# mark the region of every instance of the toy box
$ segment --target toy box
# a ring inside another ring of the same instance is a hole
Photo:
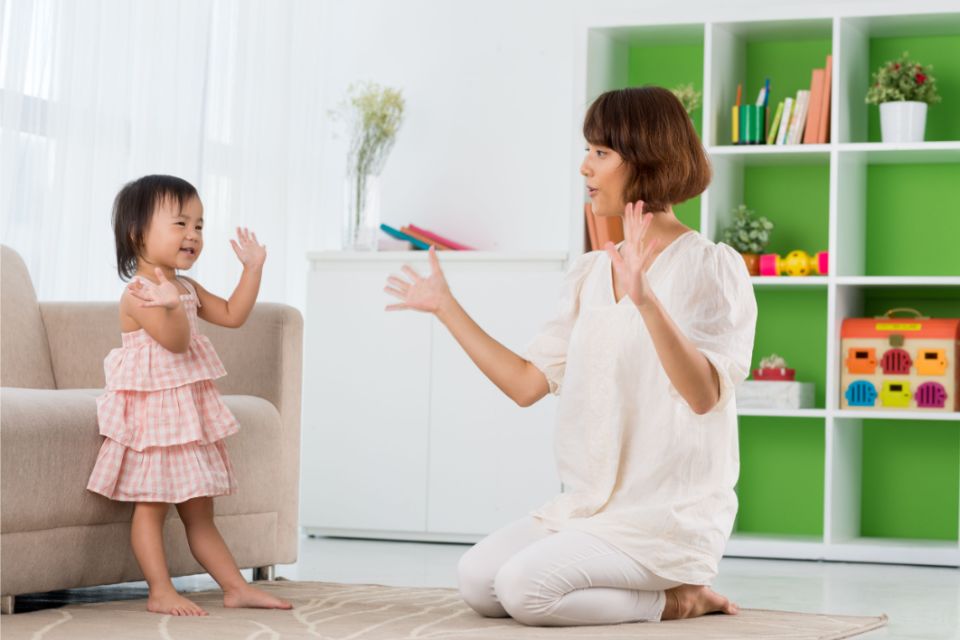
[[[947,412],[960,410],[960,369],[957,364],[960,357],[960,319],[930,319],[911,309],[896,309],[879,318],[848,318],[843,321],[841,331],[840,409],[904,409]],[[914,317],[892,317],[895,312],[908,312]]]

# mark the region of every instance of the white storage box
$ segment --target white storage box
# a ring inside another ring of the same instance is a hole
[[[802,409],[814,407],[814,384],[806,382],[786,381],[766,381],[746,380],[736,388],[736,397],[737,407],[741,409]]]

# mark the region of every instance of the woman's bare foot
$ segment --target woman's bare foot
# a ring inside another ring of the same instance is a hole
[[[685,584],[665,591],[666,603],[661,619],[665,620],[682,619],[698,617],[710,613],[720,612],[731,615],[737,614],[739,610],[738,606],[705,586]]]
[[[178,616],[205,616],[209,614],[198,605],[192,601],[182,596],[173,589],[168,590],[150,591],[148,596],[147,609],[149,612],[168,614]]]
[[[224,591],[224,606],[230,608],[257,608],[280,609],[293,609],[292,604],[283,600],[277,598],[264,591],[257,588],[251,585],[247,584],[234,590]]]

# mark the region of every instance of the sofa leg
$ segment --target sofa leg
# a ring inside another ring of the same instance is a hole
[[[11,595],[8,595],[0,597],[0,614],[9,615],[14,613],[15,601],[15,596]]]
[[[253,568],[253,581],[271,581],[275,580],[275,565],[269,565],[267,566],[257,567]]]

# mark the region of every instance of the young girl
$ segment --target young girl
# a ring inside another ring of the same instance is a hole
[[[747,376],[752,350],[757,305],[743,259],[728,246],[715,244],[679,222],[671,206],[701,194],[711,178],[708,160],[690,120],[676,98],[664,89],[647,86],[602,94],[588,110],[583,129],[588,151],[580,169],[596,216],[624,215],[625,242],[577,258],[568,274],[559,315],[545,326],[521,358],[491,338],[467,315],[450,292],[435,254],[431,251],[431,274],[425,278],[405,266],[406,277],[390,276],[386,291],[402,301],[387,308],[433,312],[490,380],[521,406],[530,406],[548,393],[560,394],[555,449],[564,492],[532,514],[490,535],[465,554],[459,565],[460,592],[468,604],[483,616],[509,616],[529,625],[585,625],[687,618],[711,612],[737,613],[737,606],[710,589],[737,511],[738,443],[733,386]]]
[[[133,551],[149,586],[148,611],[176,615],[207,615],[203,609],[175,591],[165,561],[162,531],[169,504],[174,504],[184,525],[192,554],[223,588],[225,607],[292,608],[288,604],[246,583],[214,523],[212,497],[233,493],[236,484],[223,439],[239,430],[239,424],[222,401],[212,381],[226,374],[209,340],[198,332],[197,317],[222,326],[240,327],[255,304],[267,251],[246,228],[230,243],[244,267],[238,285],[228,301],[211,294],[194,281],[177,276],[177,271],[192,268],[203,248],[203,208],[195,188],[186,181],[172,176],[152,175],[127,184],[117,195],[112,216],[120,278],[130,281],[119,302],[122,347],[112,350],[105,360],[106,392],[98,398],[99,431],[105,438],[87,488],[114,500],[135,502],[130,536]]]

